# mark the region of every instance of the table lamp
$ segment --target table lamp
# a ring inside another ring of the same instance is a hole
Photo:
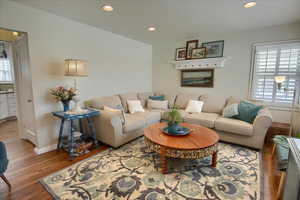
[[[274,77],[276,84],[277,82],[277,86],[279,90],[281,90],[282,84],[286,79],[286,76],[276,76]]]
[[[77,77],[87,77],[88,75],[87,69],[87,65],[86,61],[78,59],[65,59],[65,71],[64,75],[67,76],[74,77],[74,87],[76,91],[77,89]],[[76,103],[76,107],[71,111],[79,113],[82,112],[83,112],[79,104],[80,99],[77,97],[75,97],[74,102]]]

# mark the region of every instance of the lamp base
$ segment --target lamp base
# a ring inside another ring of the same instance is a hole
[[[79,104],[79,101],[76,101],[76,105],[74,109],[73,107],[72,111],[71,109],[68,114],[83,114],[87,112],[89,110],[83,109],[81,108]]]

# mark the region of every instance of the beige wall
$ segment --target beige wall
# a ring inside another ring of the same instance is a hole
[[[66,58],[76,58],[88,60],[89,77],[77,79],[82,101],[92,97],[102,96],[132,91],[152,91],[152,46],[136,41],[90,26],[86,25],[39,10],[24,6],[15,2],[4,0],[0,0],[0,27],[23,31],[28,33],[29,41],[30,59],[32,71],[34,101],[35,103],[38,143],[39,148],[56,143],[59,121],[51,116],[51,112],[63,109],[61,105],[52,101],[48,94],[48,89],[60,85],[73,84],[73,80],[63,76],[63,60]]]
[[[293,39],[300,39],[300,24],[291,24],[255,30],[229,34],[220,34],[200,35],[198,38],[200,43],[202,42],[218,40],[225,40],[224,55],[226,57],[231,57],[231,59],[227,61],[224,68],[215,70],[215,84],[214,88],[198,88],[180,87],[180,70],[175,70],[171,63],[174,59],[175,49],[181,47],[185,47],[185,41],[175,41],[166,43],[154,44],[153,47],[153,90],[168,93],[175,93],[180,91],[185,92],[195,92],[203,94],[206,93],[217,97],[221,103],[226,97],[233,96],[245,98],[248,94],[249,81],[251,56],[251,47],[252,43],[277,41]],[[272,110],[274,119],[275,121],[286,122],[289,120],[290,113],[285,111]]]

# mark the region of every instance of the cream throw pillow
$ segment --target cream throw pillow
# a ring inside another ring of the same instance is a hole
[[[125,113],[123,109],[121,110],[122,109],[117,109],[106,106],[103,106],[103,110],[105,111],[112,112],[120,113],[119,114],[121,118],[122,124],[125,124],[126,122],[126,118]]]
[[[204,102],[203,101],[189,100],[188,104],[185,110],[186,112],[191,113],[201,113]]]
[[[154,109],[167,110],[168,108],[168,100],[164,100],[162,101],[158,100],[154,100],[148,99],[148,102],[147,107],[150,109]]]
[[[138,112],[145,112],[145,110],[143,108],[140,100],[128,100],[127,103],[129,112],[132,114]]]

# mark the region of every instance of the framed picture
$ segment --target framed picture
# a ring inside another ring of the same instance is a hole
[[[198,40],[190,40],[192,41],[187,41],[186,46],[186,59],[192,59],[192,50],[196,48],[198,48]]]
[[[185,60],[186,58],[186,48],[182,47],[184,48],[178,48],[176,49],[175,58],[176,61]]]
[[[192,59],[198,59],[205,58],[206,54],[206,48],[204,47],[200,48],[196,48],[192,50]]]
[[[198,70],[185,70],[181,71],[181,86],[184,87],[208,87],[212,88],[214,85],[214,69],[200,69]]]
[[[204,43],[203,42],[202,47],[205,47],[206,49],[206,57],[208,58],[223,57],[224,41],[225,40],[220,40],[222,41],[216,41]]]

